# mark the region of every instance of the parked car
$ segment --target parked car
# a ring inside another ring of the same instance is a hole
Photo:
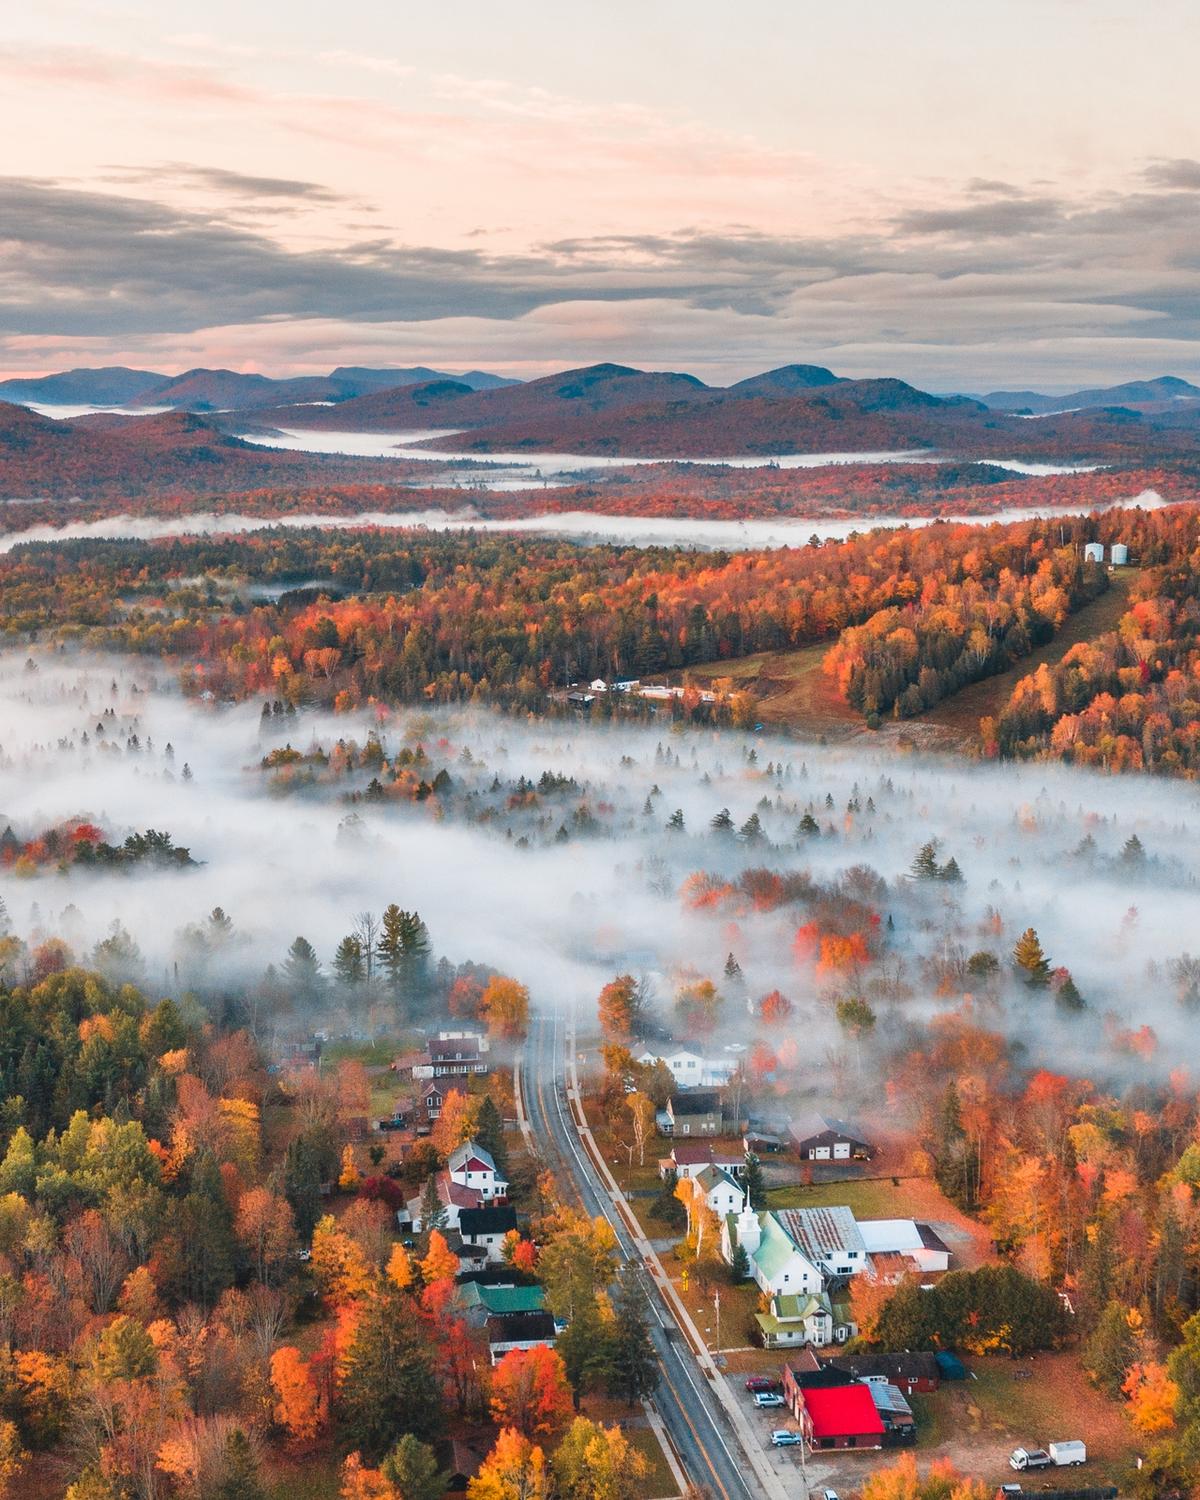
[[[839,1498],[836,1491],[829,1488],[823,1489],[821,1500],[839,1500]]]
[[[784,1397],[780,1394],[773,1392],[756,1392],[753,1397],[754,1405],[761,1409],[783,1407],[785,1404]]]
[[[1040,1448],[1030,1449],[1019,1447],[1010,1455],[1009,1463],[1011,1468],[1018,1471],[1037,1470],[1049,1468],[1053,1465],[1053,1461],[1049,1453]]]
[[[1018,1483],[1007,1483],[1000,1485],[998,1493],[1002,1496],[1007,1497],[1018,1497],[1023,1495],[1022,1486]]]
[[[803,1435],[799,1432],[787,1429],[775,1429],[771,1435],[771,1443],[777,1447],[799,1445],[803,1443]]]
[[[778,1393],[781,1389],[781,1382],[772,1378],[760,1376],[749,1376],[745,1382],[745,1389],[752,1393]]]
[[[1079,1466],[1085,1464],[1087,1457],[1086,1445],[1080,1440],[1064,1440],[1050,1443],[1048,1449],[1049,1455],[1056,1466]]]

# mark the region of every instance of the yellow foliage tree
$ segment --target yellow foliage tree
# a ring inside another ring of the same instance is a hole
[[[404,1500],[397,1489],[381,1471],[363,1466],[359,1452],[350,1454],[343,1463],[341,1474],[340,1500]]]
[[[444,1236],[441,1232],[435,1229],[430,1233],[427,1253],[420,1263],[423,1278],[427,1285],[438,1281],[456,1276],[460,1268],[458,1259],[450,1249]]]
[[[355,1161],[353,1147],[348,1142],[343,1148],[341,1159],[341,1168],[338,1183],[339,1188],[343,1191],[350,1192],[355,1191],[360,1183],[360,1175]]]
[[[311,1266],[323,1296],[335,1306],[357,1301],[368,1296],[374,1285],[374,1276],[361,1247],[339,1227],[331,1215],[325,1215],[314,1228],[311,1252]]]
[[[411,1257],[403,1244],[397,1242],[392,1248],[386,1269],[386,1274],[390,1282],[402,1291],[410,1289],[414,1280],[414,1272]]]
[[[547,1500],[551,1492],[551,1477],[543,1449],[513,1428],[506,1428],[501,1431],[491,1452],[476,1474],[468,1483],[467,1500]]]
[[[1129,1401],[1129,1416],[1136,1431],[1147,1436],[1155,1436],[1167,1432],[1174,1426],[1176,1405],[1180,1390],[1162,1363],[1150,1360],[1132,1365],[1121,1388]]]

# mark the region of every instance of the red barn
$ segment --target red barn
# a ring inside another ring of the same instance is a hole
[[[798,1389],[797,1415],[814,1449],[882,1449],[884,1441],[884,1424],[869,1389],[861,1381],[830,1387],[810,1387]]]

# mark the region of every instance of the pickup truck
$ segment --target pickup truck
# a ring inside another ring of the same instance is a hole
[[[1054,1461],[1048,1452],[1041,1448],[1029,1449],[1019,1447],[1012,1452],[1009,1461],[1010,1466],[1013,1470],[1020,1471],[1046,1469],[1053,1466]]]

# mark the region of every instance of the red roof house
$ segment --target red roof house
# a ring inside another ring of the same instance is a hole
[[[822,1449],[878,1449],[883,1447],[884,1424],[870,1392],[865,1383],[856,1382],[832,1387],[805,1387],[799,1391],[801,1410],[796,1414],[809,1436],[812,1447]]]

